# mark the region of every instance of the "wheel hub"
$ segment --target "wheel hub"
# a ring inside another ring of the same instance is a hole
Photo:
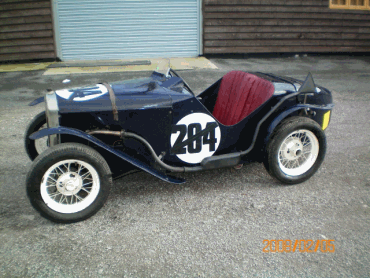
[[[73,195],[79,192],[81,189],[83,183],[81,178],[77,173],[69,172],[68,172],[63,174],[58,178],[57,183],[57,190],[64,195],[68,196]]]
[[[297,139],[292,139],[286,146],[286,147],[282,153],[283,153],[284,158],[288,159],[289,160],[294,160],[301,156],[303,146],[301,141]]]
[[[296,130],[287,135],[282,142],[278,151],[278,160],[279,166],[281,170],[285,175],[294,176],[299,176],[305,173],[314,165],[319,154],[319,144],[318,140],[316,136],[312,131],[304,129],[299,129],[301,130]]]

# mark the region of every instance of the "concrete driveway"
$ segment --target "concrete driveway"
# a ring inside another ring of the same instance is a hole
[[[42,71],[0,73],[0,277],[248,277],[252,276],[271,277],[370,277],[370,269],[370,57],[310,56],[295,58],[210,59],[219,69],[208,69],[181,71],[183,78],[199,93],[230,70],[263,71],[304,79],[308,71],[312,72],[316,83],[332,90],[335,104],[331,122],[327,130],[328,150],[323,166],[309,181],[298,185],[285,186],[272,179],[260,163],[245,165],[241,170],[225,169],[186,174],[187,183],[183,185],[167,184],[145,173],[138,173],[116,181],[106,205],[93,217],[83,222],[67,225],[57,225],[43,218],[31,207],[25,192],[25,177],[31,163],[23,148],[23,134],[26,126],[33,116],[43,109],[43,105],[28,107],[29,102],[42,95],[49,88],[55,89],[64,87],[62,80],[68,78],[72,80],[69,85],[78,86],[98,82],[148,76],[150,72],[132,72],[66,75],[44,75]],[[314,245],[331,239],[335,247],[335,252],[322,252],[320,247],[314,252],[270,252],[264,253],[263,248],[272,240],[291,240],[293,246],[296,240],[312,240]]]

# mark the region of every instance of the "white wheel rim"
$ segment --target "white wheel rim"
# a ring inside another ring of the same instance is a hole
[[[289,134],[283,141],[280,147],[278,154],[278,160],[279,166],[282,172],[287,175],[292,176],[297,176],[301,175],[305,173],[313,166],[317,159],[319,152],[319,143],[317,138],[314,133],[308,130],[301,129],[303,130],[297,130]]]
[[[63,160],[52,165],[45,173],[42,179],[41,185],[41,196],[46,205],[53,210],[60,213],[75,213],[83,210],[93,203],[97,196],[100,190],[100,181],[99,176],[94,167],[84,161],[76,160]]]

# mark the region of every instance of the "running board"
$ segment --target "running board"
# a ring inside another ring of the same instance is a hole
[[[212,169],[226,167],[231,167],[240,164],[241,158],[241,154],[239,153],[231,153],[229,154],[228,154],[213,156],[208,157],[202,160],[201,164],[204,170],[205,169]]]

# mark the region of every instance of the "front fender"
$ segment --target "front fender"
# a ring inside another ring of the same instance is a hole
[[[164,181],[177,184],[180,184],[186,182],[182,178],[170,177],[150,166],[118,150],[116,150],[95,137],[77,129],[58,126],[60,127],[49,128],[41,130],[31,134],[29,138],[35,140],[47,136],[55,134],[66,134],[76,136],[87,140],[115,155],[123,160],[148,173]]]
[[[33,101],[27,105],[32,106],[33,106],[38,104],[42,102],[44,102],[45,98],[43,97],[45,96],[38,98]]]

